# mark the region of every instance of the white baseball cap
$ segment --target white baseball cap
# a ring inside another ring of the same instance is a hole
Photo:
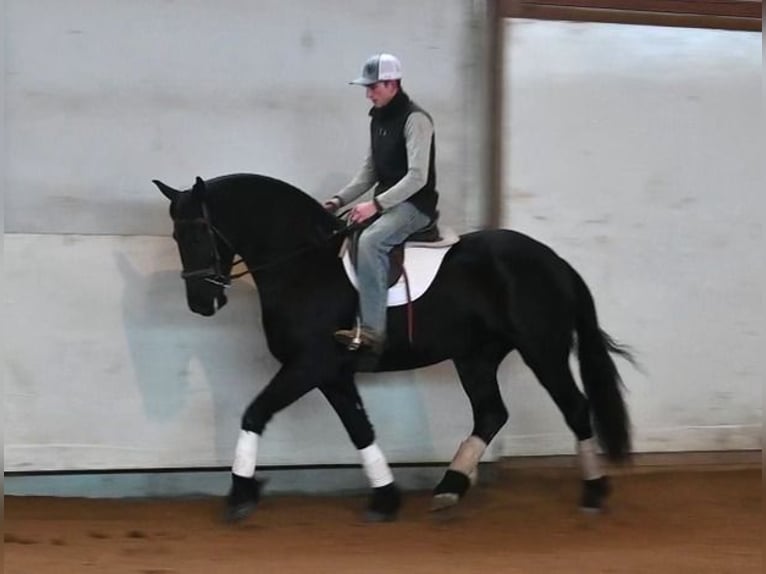
[[[361,76],[349,83],[351,84],[369,86],[381,81],[392,80],[397,80],[402,78],[401,67],[400,61],[393,55],[386,53],[381,53],[372,56],[367,60],[363,66]]]

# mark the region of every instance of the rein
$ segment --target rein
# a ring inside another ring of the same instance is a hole
[[[337,237],[346,236],[366,226],[367,222],[360,224],[357,223],[348,225],[344,221],[344,226],[334,231],[322,239],[320,243],[308,246],[297,250],[283,257],[273,261],[268,262],[231,276],[231,278],[237,278],[253,271],[258,271],[280,265],[297,257],[307,252],[318,248]],[[245,261],[241,259],[232,264],[232,266]],[[224,241],[226,242],[225,238],[221,235],[219,231],[215,230]]]
[[[206,233],[210,241],[210,249],[213,260],[206,268],[190,271],[183,270],[180,276],[184,279],[198,278],[224,289],[230,287],[232,280],[267,269],[281,265],[323,245],[339,236],[346,236],[365,228],[371,224],[375,218],[370,219],[363,222],[350,224],[342,218],[350,209],[335,217],[344,224],[339,228],[333,231],[318,243],[304,247],[275,260],[253,267],[248,266],[242,257],[233,258],[228,275],[223,274],[220,254],[218,249],[216,236],[236,255],[236,250],[230,240],[212,223],[207,204],[201,200],[202,217],[185,221],[179,221],[175,223],[199,224],[204,225]],[[410,292],[409,278],[402,262],[400,262],[407,292],[407,331],[410,345],[413,341],[414,323],[413,311]],[[231,273],[231,269],[241,263],[245,263],[245,270],[237,273]]]
[[[198,219],[189,220],[188,223],[199,223],[204,225],[211,242],[211,249],[213,260],[209,266],[201,269],[190,271],[182,271],[180,276],[184,279],[199,278],[224,288],[230,287],[231,280],[240,278],[246,275],[281,265],[323,245],[337,237],[350,234],[364,226],[363,224],[346,224],[323,238],[319,244],[310,245],[292,252],[281,258],[253,267],[248,267],[242,257],[235,258],[230,267],[245,263],[246,270],[235,273],[229,273],[227,277],[222,271],[221,258],[217,247],[216,236],[236,255],[236,250],[230,240],[212,223],[206,202],[201,201],[202,217]]]

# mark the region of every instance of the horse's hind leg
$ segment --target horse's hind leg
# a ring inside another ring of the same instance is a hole
[[[358,449],[364,470],[373,490],[367,507],[366,520],[373,522],[389,521],[395,519],[401,504],[401,494],[395,483],[394,478],[383,453],[376,443],[374,431],[364,408],[353,378],[353,373],[347,373],[339,380],[320,386],[321,391],[338,415],[354,445]]]
[[[550,357],[540,360],[534,359],[522,352],[525,361],[552,398],[563,415],[568,426],[577,437],[577,451],[583,479],[583,487],[580,506],[585,511],[599,511],[610,491],[608,479],[603,473],[598,457],[592,428],[590,407],[587,399],[577,386],[568,365],[568,346],[566,351],[562,351],[554,358]]]
[[[462,442],[443,478],[434,490],[431,509],[440,510],[453,506],[464,496],[475,479],[479,461],[487,446],[508,419],[508,413],[501,397],[497,381],[497,368],[508,351],[504,349],[500,351],[486,350],[478,355],[454,360],[461,383],[469,399],[473,411],[474,427],[470,436]]]

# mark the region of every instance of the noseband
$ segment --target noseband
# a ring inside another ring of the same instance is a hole
[[[175,220],[174,224],[178,226],[189,225],[203,226],[206,234],[210,242],[210,250],[211,260],[208,266],[198,269],[190,270],[184,269],[181,273],[182,279],[201,279],[205,281],[224,288],[230,287],[232,276],[223,273],[220,254],[217,245],[216,236],[220,238],[230,249],[234,250],[229,241],[212,225],[206,203],[201,201],[202,217],[185,220]],[[231,266],[235,265],[240,261],[234,261]]]

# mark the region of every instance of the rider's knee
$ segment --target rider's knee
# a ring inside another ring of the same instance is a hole
[[[358,240],[358,244],[357,248],[360,255],[369,254],[374,254],[382,250],[385,251],[383,243],[380,236],[376,233],[374,229],[368,229],[362,232]]]

